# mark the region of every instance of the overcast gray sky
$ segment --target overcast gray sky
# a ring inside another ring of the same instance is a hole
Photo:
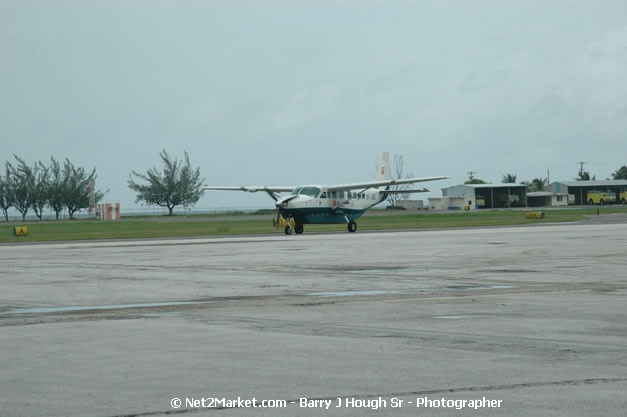
[[[519,182],[551,173],[551,180],[571,180],[577,175],[579,161],[586,161],[584,168],[603,180],[627,161],[627,2],[621,1],[471,1],[329,1],[59,0],[0,0],[0,164],[16,154],[29,161],[69,158],[79,165],[98,170],[97,188],[110,190],[104,200],[135,208],[134,195],[125,185],[131,170],[144,171],[158,164],[161,148],[180,158],[185,150],[210,185],[284,185],[357,182],[373,178],[381,150],[404,155],[406,170],[417,176],[449,175],[455,179],[428,184],[433,196],[441,196],[439,188],[464,182],[470,169],[487,182],[500,182],[503,173],[517,174]],[[196,207],[273,205],[268,196],[243,193],[207,192]]]

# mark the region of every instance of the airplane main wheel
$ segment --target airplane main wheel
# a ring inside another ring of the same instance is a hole
[[[286,225],[284,231],[286,235],[291,235],[292,233],[292,229],[291,225],[287,224],[289,225]]]
[[[357,229],[357,225],[355,221],[350,221],[348,224],[348,231],[351,232],[355,232]]]
[[[298,234],[302,234],[304,232],[304,228],[303,224],[300,224],[298,222],[295,226],[295,233]]]

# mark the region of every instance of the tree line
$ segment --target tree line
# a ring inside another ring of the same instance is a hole
[[[90,173],[83,167],[77,166],[67,159],[62,163],[51,157],[48,166],[40,161],[30,165],[20,157],[14,155],[15,162],[6,161],[4,173],[0,177],[0,207],[6,221],[8,221],[8,212],[11,207],[21,213],[23,222],[27,214],[31,209],[41,221],[43,217],[43,211],[47,207],[54,211],[57,219],[62,211],[67,210],[71,220],[78,210],[89,207],[90,187],[97,177],[95,167]],[[93,190],[95,202],[101,200],[105,193]]]
[[[62,163],[51,157],[49,166],[39,161],[30,165],[18,156],[14,155],[15,162],[6,161],[4,172],[0,177],[0,208],[7,222],[9,209],[13,208],[21,213],[23,222],[30,209],[42,221],[44,209],[49,208],[54,211],[57,219],[62,211],[67,210],[71,220],[77,211],[90,206],[90,195],[93,191],[93,203],[100,201],[105,193],[91,189],[97,176],[95,168],[90,172],[67,159]],[[137,193],[136,201],[167,208],[171,216],[175,207],[180,205],[187,206],[195,204],[202,194],[201,186],[204,179],[200,177],[200,168],[193,169],[186,152],[183,161],[173,158],[164,150],[160,154],[163,165],[162,173],[155,168],[148,170],[145,174],[132,171],[133,176],[146,182],[142,184],[129,177],[128,186]]]

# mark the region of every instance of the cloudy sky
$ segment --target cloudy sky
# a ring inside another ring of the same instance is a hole
[[[449,175],[455,179],[427,185],[439,197],[440,188],[465,181],[469,170],[488,182],[499,182],[504,173],[515,173],[520,181],[550,175],[551,180],[573,180],[583,160],[585,169],[603,180],[627,161],[627,1],[474,0],[356,1],[122,0],[0,0],[0,164],[17,154],[28,161],[68,158],[79,165],[98,170],[97,188],[110,190],[105,200],[139,208],[126,184],[130,170],[143,171],[158,165],[160,149],[182,158],[185,150],[210,185],[284,185],[357,182],[373,178],[381,150],[403,155],[407,171],[417,176]],[[256,207],[273,204],[267,196],[233,192],[207,192],[196,207]]]

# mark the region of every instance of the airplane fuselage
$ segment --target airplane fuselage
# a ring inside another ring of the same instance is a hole
[[[313,185],[296,188],[288,195],[278,200],[275,204],[284,218],[293,218],[297,224],[344,224],[359,218],[366,210],[383,201],[387,197],[385,190],[373,189],[365,190],[329,191],[326,186]]]

